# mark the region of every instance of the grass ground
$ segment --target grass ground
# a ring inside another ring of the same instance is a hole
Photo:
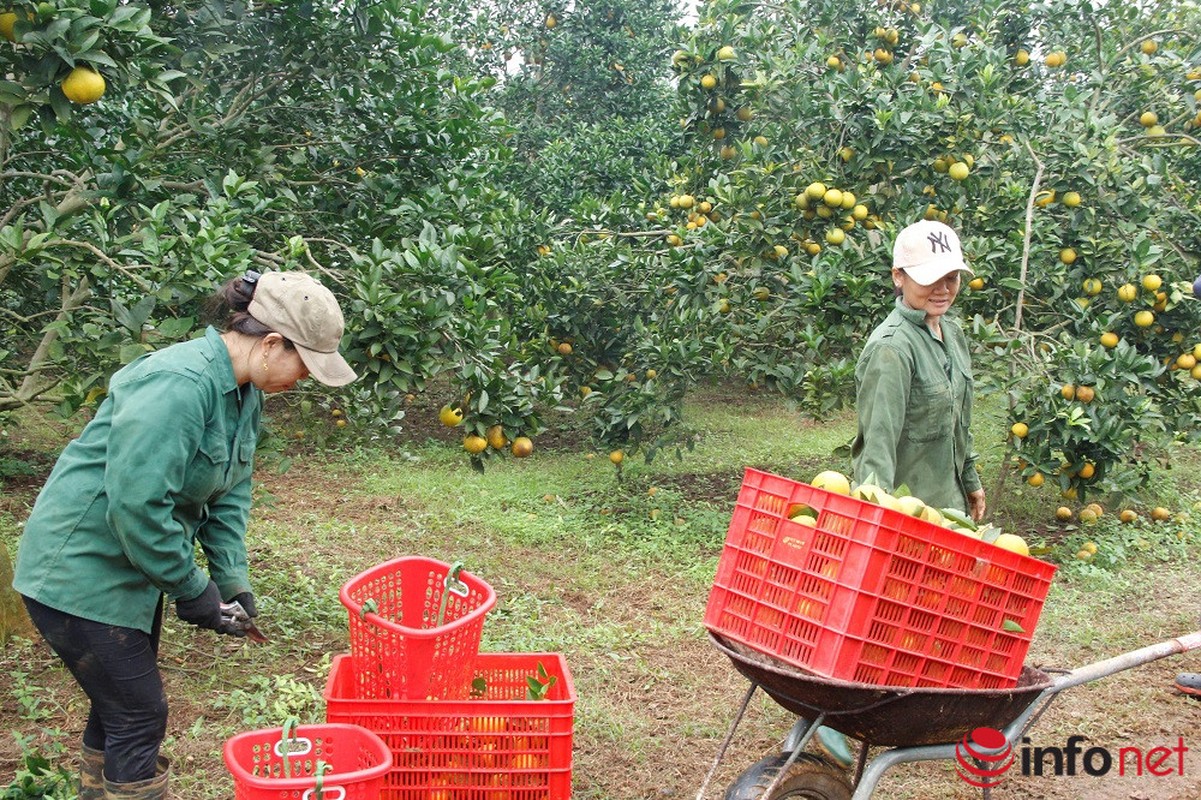
[[[428,423],[437,409],[413,409],[404,439],[383,447],[300,453],[287,473],[261,470],[259,499],[248,538],[263,624],[273,641],[263,647],[194,630],[169,617],[161,658],[173,707],[165,751],[176,762],[173,796],[190,800],[230,797],[232,784],[220,758],[221,743],[238,731],[280,724],[289,713],[311,722],[323,719],[322,691],[332,655],[348,650],[347,618],[336,591],[351,575],[391,557],[413,554],[463,561],[496,589],[500,601],[483,628],[485,650],[564,653],[576,687],[573,796],[579,800],[636,800],[695,797],[747,684],[707,640],[701,619],[743,470],[748,465],[804,479],[823,468],[846,468],[833,451],[851,439],[851,414],[815,423],[772,398],[710,390],[687,408],[695,446],[681,458],[627,459],[619,475],[604,454],[589,453],[564,433],[523,461],[497,461],[482,476],[470,470],[453,432]],[[1055,495],[1012,487],[989,497],[995,521],[1047,546],[1044,556],[1062,563],[1027,662],[1071,668],[1197,628],[1200,569],[1196,559],[1198,519],[1118,527],[1109,514],[1085,532],[1054,522]],[[1201,668],[1201,654],[1164,661],[1066,692],[1030,732],[1032,746],[1057,746],[1076,733],[1105,748],[1168,746],[1201,730],[1201,705],[1172,693],[1169,680],[1179,668]],[[0,694],[0,725],[12,734],[0,743],[0,786],[30,752],[48,756],[53,768],[69,768],[87,705],[37,637],[16,637],[0,656],[9,689]],[[1201,796],[1201,757],[1188,753],[1183,776],[1011,778],[992,797],[1173,800]],[[9,468],[0,511],[0,540],[15,550],[20,523],[52,457],[56,434],[31,426],[10,436],[9,451],[31,471]],[[775,748],[794,718],[759,693],[722,762],[707,797],[717,797],[738,772]],[[895,800],[974,797],[944,761],[897,768],[878,792]],[[978,409],[977,436],[983,448],[986,488],[993,489],[999,470],[1004,426],[985,400]],[[1201,489],[1192,468],[1166,473],[1152,500],[1186,510]],[[1086,537],[1099,545],[1095,565],[1072,557]],[[1175,464],[1196,464],[1197,453],[1182,449]]]

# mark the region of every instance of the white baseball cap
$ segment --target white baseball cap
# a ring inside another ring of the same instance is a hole
[[[931,285],[949,273],[956,270],[974,274],[964,261],[959,237],[952,228],[941,222],[933,220],[922,220],[904,228],[897,236],[893,249],[893,268],[904,270],[909,277],[922,286]]]

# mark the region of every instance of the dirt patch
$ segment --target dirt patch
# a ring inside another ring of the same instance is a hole
[[[481,542],[479,549],[493,573],[506,576],[506,595],[537,597],[546,624],[575,624],[580,637],[612,637],[606,645],[570,650],[572,640],[562,644],[577,688],[573,796],[579,800],[647,800],[696,797],[748,684],[707,640],[701,625],[705,596],[683,598],[670,577],[653,570],[629,573],[607,568],[603,556],[565,541],[550,559],[543,550],[487,540],[486,532],[467,523],[454,534],[464,542]],[[172,706],[167,749],[176,764],[175,798],[223,798],[230,784],[219,752],[222,736],[246,727],[237,714],[212,703],[255,676],[289,675],[317,689],[324,685],[322,658],[347,648],[341,620],[330,628],[276,629],[276,644],[260,651],[173,623],[164,640],[162,665]],[[367,495],[345,488],[356,484],[353,466],[323,466],[301,459],[287,474],[262,473],[262,490],[277,500],[256,510],[256,519],[296,533],[296,545],[254,546],[255,563],[285,563],[318,580],[334,565],[345,571],[400,554],[442,547],[445,534],[422,525],[423,507],[400,495]],[[1030,746],[1057,747],[1073,734],[1087,735],[1090,745],[1108,748],[1173,746],[1181,735],[1189,746],[1201,726],[1201,704],[1174,694],[1169,685],[1177,669],[1201,668],[1196,656],[1163,661],[1065,692],[1030,731]],[[69,749],[57,759],[66,765],[85,720],[87,705],[71,679],[41,643],[0,653],[0,668],[12,687],[0,697],[0,727],[28,738],[31,749],[47,752],[63,741]],[[995,800],[1182,800],[1201,797],[1201,758],[1189,751],[1184,776],[1010,776],[992,795]],[[717,798],[743,769],[777,748],[795,718],[757,692],[714,777],[706,798]],[[887,773],[876,795],[894,800],[954,800],[980,797],[957,777],[949,761],[899,766]],[[655,476],[654,482],[691,502],[726,509],[737,494],[740,476],[699,473]],[[1111,610],[1115,617],[1136,611],[1170,616],[1195,599],[1195,586],[1172,585]],[[596,586],[564,586],[551,581],[555,558],[596,561]],[[1073,666],[1116,653],[1066,644],[1033,652],[1031,657]],[[44,474],[4,488],[4,509],[14,514],[30,504]],[[22,751],[14,736],[0,738],[0,776],[15,773]],[[315,536],[309,532],[331,520],[346,534]],[[424,435],[456,435],[431,418]],[[1146,631],[1148,643],[1164,632]]]

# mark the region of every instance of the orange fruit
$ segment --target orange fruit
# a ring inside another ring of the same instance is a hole
[[[1091,402],[1095,396],[1095,390],[1089,386],[1081,386],[1076,389],[1076,400],[1086,404]]]
[[[846,475],[834,470],[827,470],[821,472],[810,482],[812,486],[834,493],[846,495],[850,495],[851,491],[850,479]]]
[[[1155,507],[1151,513],[1152,519],[1156,521],[1166,521],[1171,519],[1171,512],[1167,509],[1163,507]]]
[[[488,445],[497,450],[501,450],[508,445],[508,439],[504,432],[503,425],[497,424],[488,428],[486,434],[486,438]]]
[[[439,418],[442,424],[448,427],[455,427],[462,423],[463,419],[463,412],[461,408],[452,406],[448,404],[443,406],[439,413]]]
[[[521,458],[529,457],[533,450],[533,445],[532,440],[524,436],[520,436],[513,440],[511,448],[511,452],[514,457]]]
[[[1075,399],[1076,393],[1076,389],[1074,385],[1069,383],[1062,386],[1060,392],[1062,397],[1067,400],[1071,400]]]
[[[1029,485],[1036,488],[1041,486],[1045,483],[1045,478],[1042,473],[1036,472],[1029,476],[1026,481]]]
[[[106,90],[106,81],[98,72],[87,66],[76,66],[62,82],[60,86],[67,99],[76,104],[87,104],[94,103],[102,97]]]
[[[1029,431],[1028,426],[1023,422],[1016,422],[1011,427],[1011,432],[1015,438],[1021,439],[1026,437]]]
[[[622,450],[613,450],[609,455],[609,460],[615,465],[619,465],[623,462],[624,458],[624,454]]]
[[[466,451],[472,454],[478,454],[484,451],[489,444],[485,438],[475,434],[464,437],[463,446]]]

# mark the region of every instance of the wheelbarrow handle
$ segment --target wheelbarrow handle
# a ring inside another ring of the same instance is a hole
[[[1170,656],[1194,650],[1201,649],[1201,630],[1138,649],[1075,669],[1054,679],[1051,691],[1057,692],[1096,680]]]

